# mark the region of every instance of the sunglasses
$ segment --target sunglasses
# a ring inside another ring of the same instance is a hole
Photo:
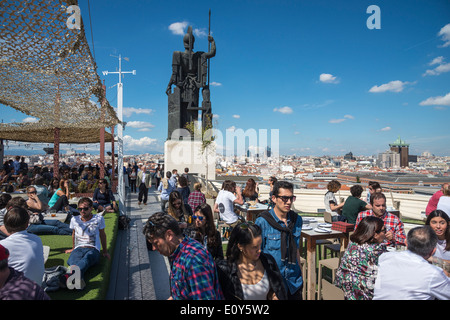
[[[78,210],[81,211],[87,211],[91,208],[89,207],[78,207]]]
[[[293,202],[296,200],[296,196],[276,196],[276,197],[281,199],[284,203],[287,203],[289,199],[292,203]]]
[[[28,192],[28,194],[37,194],[37,191],[30,191],[32,192]]]
[[[192,217],[193,219],[197,219],[201,221],[203,221],[204,217],[203,216],[199,216],[193,215]]]

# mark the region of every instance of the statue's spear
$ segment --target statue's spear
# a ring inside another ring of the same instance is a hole
[[[210,73],[210,59],[208,59],[208,76],[207,85],[209,89]],[[210,35],[211,19],[211,9],[209,9],[209,19],[208,34],[208,38]],[[208,39],[208,53],[210,50],[210,45],[211,45]]]

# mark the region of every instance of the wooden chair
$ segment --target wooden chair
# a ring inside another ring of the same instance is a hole
[[[303,299],[306,299],[306,292],[307,272],[306,265],[307,267],[306,259],[305,259],[302,257],[300,257],[301,268],[303,280],[303,286],[302,295]]]
[[[325,267],[331,270],[332,274],[332,283],[334,283],[336,272],[340,264],[342,253],[339,253],[338,257],[320,260],[318,266],[318,291],[317,289],[318,296],[318,300],[322,300],[322,268]]]
[[[342,290],[331,283],[324,279],[321,279],[322,289],[323,292],[322,295],[323,300],[345,300],[344,294]]]

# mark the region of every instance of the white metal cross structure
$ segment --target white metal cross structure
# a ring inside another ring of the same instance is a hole
[[[125,197],[125,186],[124,182],[123,161],[123,105],[122,107],[123,99],[123,92],[122,75],[126,73],[130,73],[136,76],[136,70],[130,71],[122,71],[121,66],[121,62],[122,58],[120,54],[118,57],[112,56],[119,59],[119,70],[114,72],[104,71],[102,72],[105,76],[109,74],[119,74],[119,81],[117,85],[117,112],[120,122],[118,125],[118,131],[117,135],[118,139],[118,184],[119,206],[120,215],[125,215],[124,209]],[[129,61],[129,59],[124,56],[123,60]],[[114,173],[114,167],[112,172]]]

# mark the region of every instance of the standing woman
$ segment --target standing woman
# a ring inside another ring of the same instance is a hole
[[[428,216],[425,224],[430,226],[435,232],[438,237],[438,242],[436,246],[436,250],[432,258],[437,258],[445,260],[450,260],[450,219],[448,215],[444,211],[440,210],[433,210]]]
[[[248,222],[238,224],[232,230],[227,249],[226,260],[217,261],[217,268],[219,276],[219,280],[226,300],[283,300],[287,299],[287,295],[283,280],[276,262],[272,256],[264,253],[261,250],[262,237],[261,234],[261,229],[258,225]]]
[[[211,207],[206,203],[198,205],[192,217],[196,232],[194,238],[205,246],[212,256],[214,260],[218,259],[222,260],[224,259],[223,250],[220,232],[215,228],[213,216]]]
[[[118,212],[117,204],[115,198],[111,189],[109,188],[107,180],[103,178],[99,180],[98,185],[99,187],[94,190],[93,199],[93,206],[99,214],[104,211],[107,213]]]
[[[188,220],[191,215],[192,217],[192,211],[190,206],[184,204],[181,194],[175,190],[170,193],[169,197],[168,214],[175,218],[178,222],[180,227],[186,235],[190,235],[190,228],[188,231]]]
[[[367,216],[361,220],[355,231],[350,237],[351,241],[345,252],[340,265],[336,272],[336,276],[335,285],[341,288],[344,292],[344,296],[346,300],[372,300],[373,296],[375,282],[378,270],[378,259],[380,255],[386,251],[386,246],[382,243],[386,236],[386,229],[382,219],[372,216]]]
[[[131,192],[137,193],[136,183],[137,175],[136,168],[133,167],[130,174],[130,180]]]

